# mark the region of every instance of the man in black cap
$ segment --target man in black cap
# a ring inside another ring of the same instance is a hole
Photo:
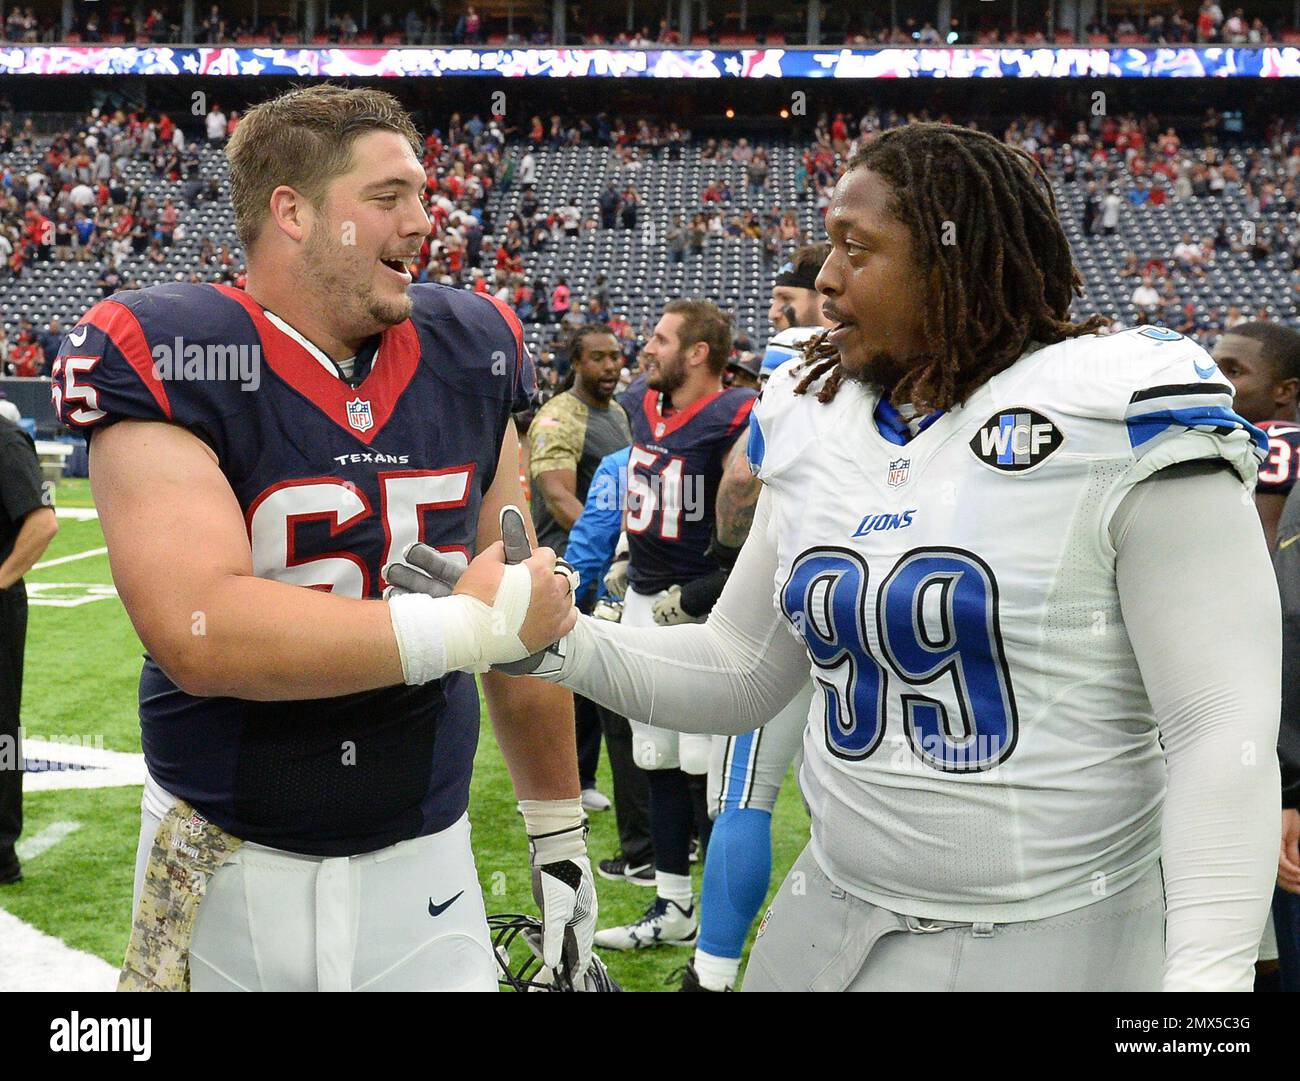
[[[826,242],[798,247],[786,263],[779,269],[774,283],[768,317],[774,333],[801,326],[813,326],[821,324],[821,299],[816,288],[816,278],[829,253],[830,245]]]
[[[752,351],[743,351],[727,363],[726,371],[730,386],[751,389],[758,391],[760,387],[761,358]]]
[[[53,504],[53,483],[43,481],[33,440],[8,418],[0,414],[0,886],[17,882],[23,877],[14,847],[22,828],[22,766],[19,725],[27,615],[27,600],[23,577],[37,561],[58,531]]]

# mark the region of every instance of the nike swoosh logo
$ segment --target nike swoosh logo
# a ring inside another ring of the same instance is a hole
[[[431,917],[437,917],[454,903],[459,897],[463,895],[464,889],[448,900],[440,904],[435,904],[431,898],[429,899],[428,910]]]
[[[1296,534],[1277,543],[1277,549],[1280,550],[1287,548],[1298,540],[1300,540],[1300,534]]]
[[[1207,379],[1214,375],[1218,370],[1216,363],[1212,363],[1208,368],[1203,367],[1194,361],[1194,366],[1197,373],[1202,379]]]
[[[87,334],[87,328],[83,326],[68,334],[69,341],[76,347],[80,347],[84,344]]]

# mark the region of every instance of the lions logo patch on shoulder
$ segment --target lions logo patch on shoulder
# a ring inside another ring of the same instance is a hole
[[[1049,418],[1034,410],[1026,408],[1010,408],[993,415],[977,431],[968,444],[975,457],[990,468],[1003,473],[1025,473],[1037,468],[1061,447],[1064,441],[1064,434]]]

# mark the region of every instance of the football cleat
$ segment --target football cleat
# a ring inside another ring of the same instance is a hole
[[[517,991],[578,991],[622,992],[622,988],[612,977],[599,957],[594,955],[580,987],[575,987],[564,973],[558,974],[542,962],[542,922],[535,917],[523,914],[494,914],[487,918],[497,962],[499,983],[504,987]],[[523,943],[524,949],[516,946],[516,942]]]
[[[609,928],[597,932],[593,943],[602,949],[633,950],[662,945],[693,946],[698,938],[698,919],[694,906],[685,910],[677,903],[661,897],[657,897],[639,920],[629,925]]]

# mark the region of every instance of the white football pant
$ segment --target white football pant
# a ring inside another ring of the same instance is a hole
[[[191,988],[195,991],[497,991],[497,969],[471,849],[469,817],[464,816],[448,829],[359,856],[330,858],[301,855],[246,842],[214,873],[198,913],[190,956]],[[142,813],[133,910],[138,906],[148,854],[161,820],[145,802]]]
[[[651,726],[634,720],[630,722],[633,740],[633,755],[636,766],[648,770],[679,768],[685,773],[699,775],[708,774],[713,736],[706,734],[688,734]],[[666,595],[666,590],[649,596],[629,589],[626,594],[621,622],[623,626],[640,627],[656,627],[652,607],[658,599]]]

